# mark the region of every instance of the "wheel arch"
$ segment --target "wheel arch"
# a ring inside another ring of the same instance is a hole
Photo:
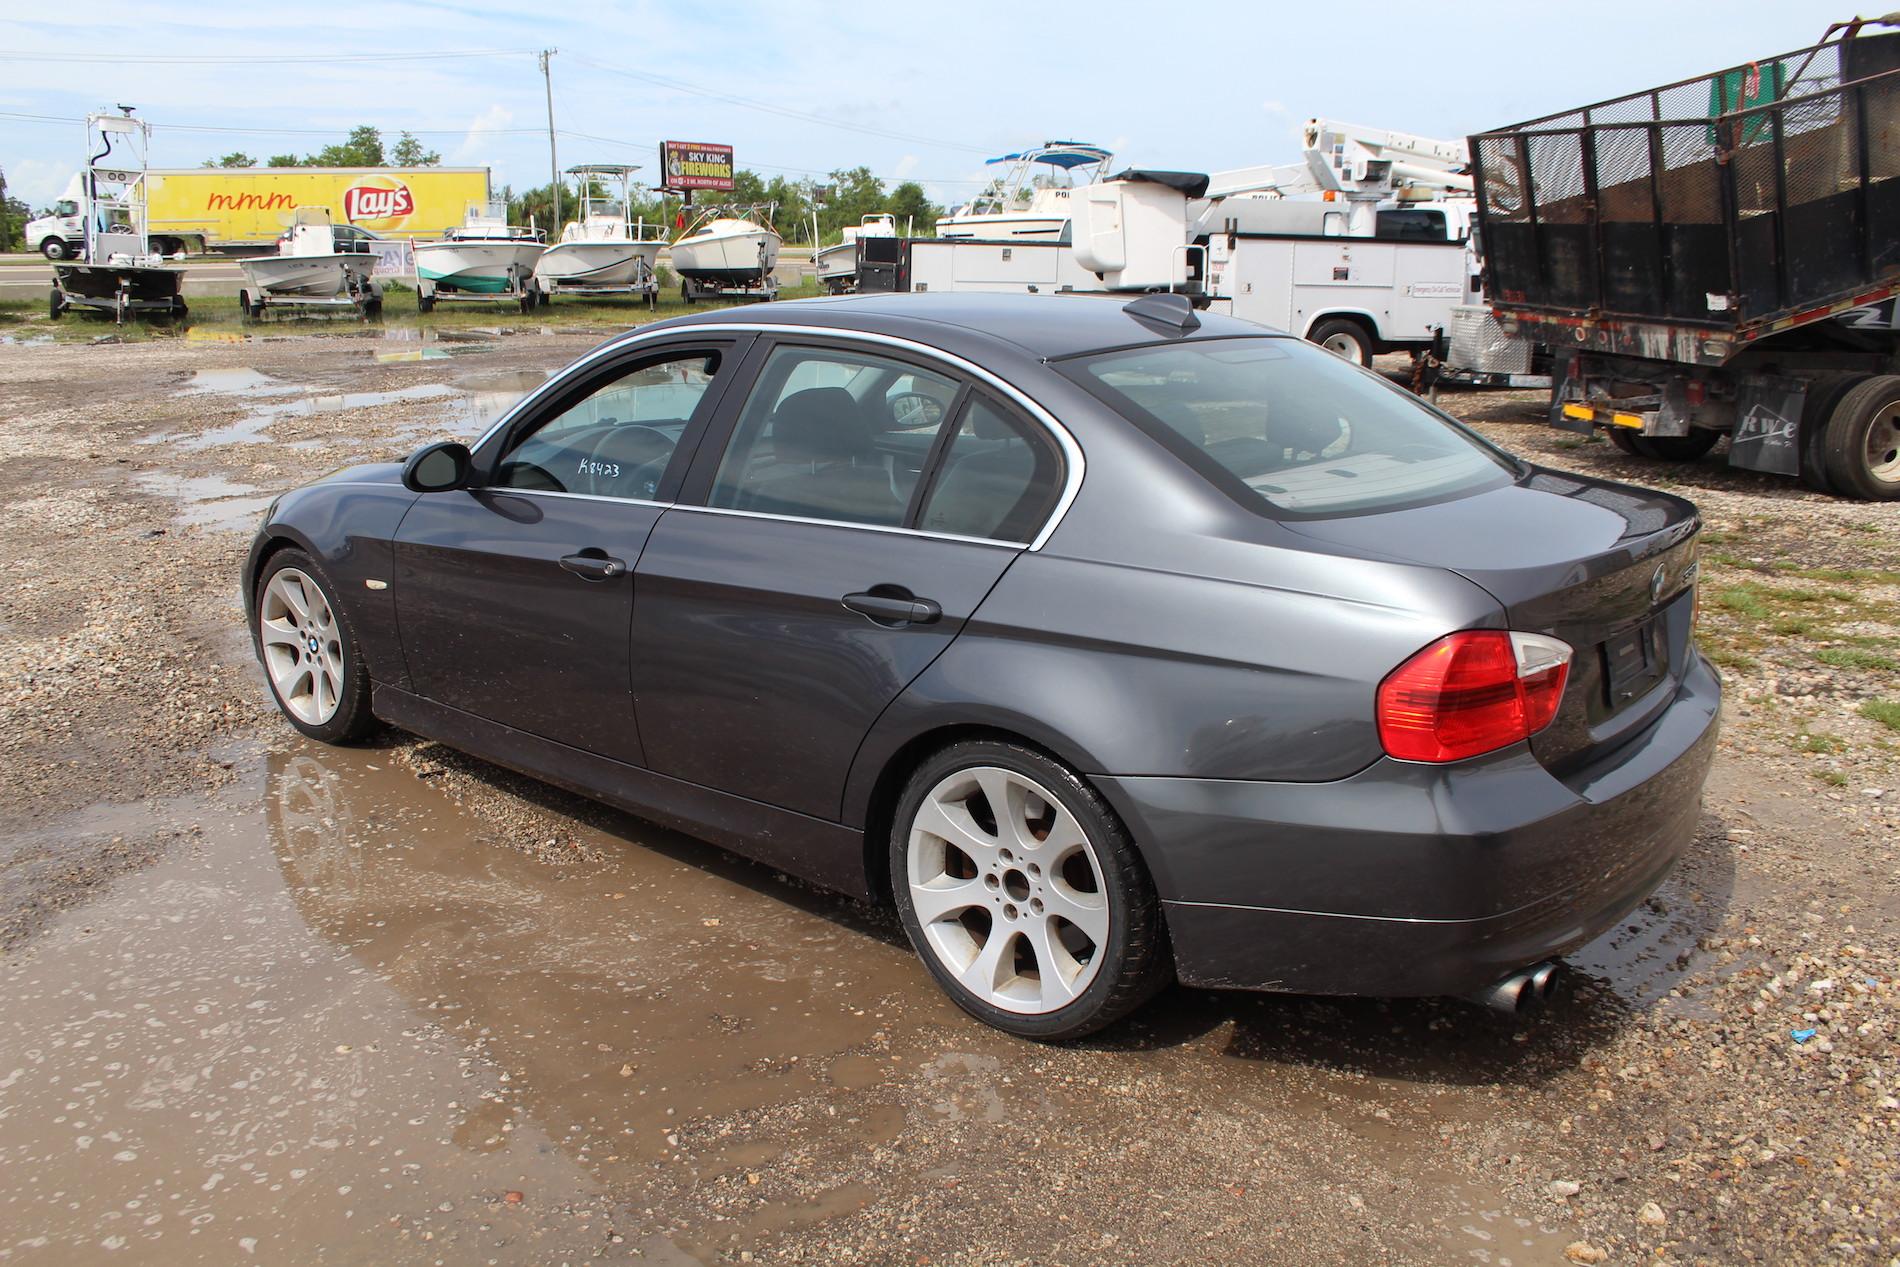
[[[1318,311],[1308,319],[1301,334],[1302,338],[1312,341],[1313,332],[1324,323],[1336,320],[1349,321],[1363,328],[1375,352],[1387,341],[1381,330],[1377,316],[1367,309],[1347,307],[1329,307]]]
[[[1151,879],[1165,895],[1169,887],[1161,869],[1143,844],[1141,824],[1129,817],[1128,809],[1112,789],[1090,775],[1094,764],[1061,739],[1052,745],[1035,737],[1043,728],[1024,718],[1019,725],[1003,719],[963,720],[943,718],[915,730],[881,757],[872,770],[861,749],[859,761],[854,764],[845,807],[846,823],[861,826],[865,885],[877,905],[891,904],[889,838],[898,801],[914,773],[932,756],[957,743],[978,740],[1020,745],[1069,768],[1080,780],[1089,785],[1119,819]]]

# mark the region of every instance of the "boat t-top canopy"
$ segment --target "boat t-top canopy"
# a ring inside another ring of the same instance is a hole
[[[639,165],[589,163],[570,167],[566,172],[571,176],[596,175],[617,176],[628,176],[641,169]]]
[[[1070,141],[1048,141],[1041,146],[987,160],[987,164],[1035,162],[1045,164],[1067,170],[1090,165],[1106,163],[1113,157],[1112,151],[1092,144]]]

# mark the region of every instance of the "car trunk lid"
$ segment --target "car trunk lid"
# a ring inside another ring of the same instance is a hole
[[[1516,484],[1423,507],[1289,523],[1288,528],[1334,548],[1448,569],[1484,588],[1501,604],[1509,629],[1559,637],[1575,651],[1562,703],[1554,721],[1530,741],[1533,753],[1559,776],[1586,765],[1636,733],[1665,706],[1689,665],[1697,519],[1693,504],[1666,494],[1541,470]]]

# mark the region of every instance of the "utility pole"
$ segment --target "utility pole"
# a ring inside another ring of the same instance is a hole
[[[558,238],[562,223],[562,192],[557,159],[554,114],[551,86],[550,59],[559,49],[546,49],[539,53],[539,64],[544,77],[546,92],[551,183],[554,202],[554,222],[550,229],[550,234]]]

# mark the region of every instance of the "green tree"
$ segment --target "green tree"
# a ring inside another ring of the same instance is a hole
[[[409,132],[405,131],[400,134],[389,155],[392,166],[404,167],[437,166],[442,162],[439,152],[425,149],[421,142]]]
[[[327,146],[306,158],[301,165],[316,167],[379,167],[385,165],[385,153],[380,131],[372,125],[360,125],[353,128],[344,142]]]
[[[233,151],[219,158],[204,160],[202,167],[227,169],[238,168],[251,168],[257,165],[256,160],[247,153],[240,151]]]
[[[555,222],[554,199],[554,186],[550,184],[526,190],[517,195],[506,186],[500,193],[507,201],[509,223],[525,227],[531,225],[546,231],[550,239],[557,239],[563,226]],[[563,200],[564,211],[572,198],[564,193]]]
[[[886,208],[895,218],[899,232],[928,236],[935,232],[934,225],[943,213],[942,208],[931,202],[922,186],[916,182],[906,181],[898,185],[891,191]]]
[[[304,161],[294,154],[277,154],[267,159],[265,165],[272,168],[294,167],[304,165]]]
[[[24,201],[7,193],[4,173],[0,171],[0,252],[14,252],[24,249],[24,227],[26,222],[34,217],[28,205]]]

